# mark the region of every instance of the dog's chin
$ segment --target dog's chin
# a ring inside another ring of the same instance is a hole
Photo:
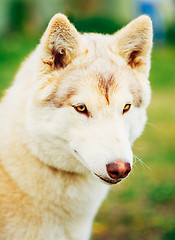
[[[118,183],[122,181],[122,179],[120,178],[113,180],[115,179],[106,178],[99,175],[95,173],[94,173],[97,177],[105,183],[109,185],[117,184]]]

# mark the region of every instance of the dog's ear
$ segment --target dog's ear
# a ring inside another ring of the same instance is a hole
[[[41,39],[41,59],[44,66],[50,69],[57,69],[66,67],[75,57],[77,53],[79,37],[79,35],[77,31],[74,26],[70,23],[66,16],[62,14],[56,14],[51,20],[44,34]]]
[[[149,73],[150,65],[150,55],[152,47],[152,40],[153,36],[152,23],[151,19],[147,16],[146,15],[142,15],[128,24],[127,26],[123,28],[118,32],[114,34],[114,38],[113,42],[111,46],[111,50],[116,54],[118,54],[126,60],[127,64],[131,66],[131,68],[136,69],[139,71],[145,72],[147,74]]]

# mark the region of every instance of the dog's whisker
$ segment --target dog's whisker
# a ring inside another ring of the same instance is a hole
[[[150,122],[147,122],[146,125],[148,125],[152,127],[158,131],[161,130],[157,127],[158,126]]]
[[[145,167],[151,171],[153,170],[146,164],[137,156],[134,156],[134,161],[133,165],[137,163],[138,162],[140,162],[143,167],[144,169]]]

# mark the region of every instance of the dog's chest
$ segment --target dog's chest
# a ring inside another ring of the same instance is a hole
[[[74,184],[63,188],[61,193],[54,196],[56,198],[46,202],[44,201],[41,207],[43,208],[42,213],[42,221],[43,223],[41,227],[45,231],[50,235],[50,239],[73,239],[82,240],[87,239],[91,231],[91,227],[93,219],[102,201],[105,197],[109,187],[105,185],[97,181],[97,182],[90,181],[90,182],[79,183],[78,185]],[[81,237],[84,236],[84,238]]]

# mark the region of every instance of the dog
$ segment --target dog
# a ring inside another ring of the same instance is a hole
[[[152,22],[148,16],[143,15],[134,20],[113,35],[106,35],[91,33],[80,34],[64,14],[56,14],[51,20],[37,47],[23,63],[18,72],[12,85],[6,92],[1,100],[0,107],[0,240],[86,240],[90,239],[91,230],[93,219],[101,203],[105,197],[110,187],[127,177],[132,168],[133,162],[132,144],[141,134],[147,119],[146,110],[150,102],[151,94],[150,84],[148,80],[150,67],[150,57],[152,46]]]

